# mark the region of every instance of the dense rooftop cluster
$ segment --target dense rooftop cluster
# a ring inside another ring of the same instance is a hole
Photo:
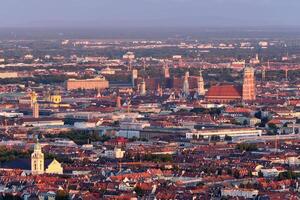
[[[299,75],[300,71],[299,49],[296,42],[271,39],[254,39],[202,41],[178,38],[158,41],[47,40],[43,41],[12,40],[0,42],[0,84],[0,199],[178,199],[299,199],[300,165],[300,121]]]

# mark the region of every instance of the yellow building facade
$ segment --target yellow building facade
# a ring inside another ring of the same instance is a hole
[[[53,103],[58,104],[62,102],[62,98],[61,95],[51,95],[50,97],[50,101]]]
[[[46,173],[51,174],[63,174],[63,168],[59,162],[55,159],[48,165],[48,166],[46,170]]]
[[[42,151],[41,145],[37,142],[34,147],[34,151],[31,155],[31,171],[33,175],[42,174],[44,173],[44,155]]]

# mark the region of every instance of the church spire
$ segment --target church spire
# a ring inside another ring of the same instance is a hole
[[[38,140],[37,139],[37,143],[34,146],[34,151],[31,155],[31,171],[33,175],[39,174],[43,174],[44,172],[44,154],[43,154],[41,146]]]
[[[190,92],[189,89],[189,74],[188,70],[185,74],[184,78],[183,87],[183,91],[184,95],[188,96]]]
[[[201,71],[200,69],[199,74],[197,85],[197,92],[199,96],[204,96],[205,94],[204,81],[202,73],[202,69]]]

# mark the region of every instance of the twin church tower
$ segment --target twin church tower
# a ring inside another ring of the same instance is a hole
[[[242,99],[245,101],[252,101],[256,99],[256,95],[255,80],[255,73],[254,68],[250,67],[246,67],[244,70],[243,86],[242,91]]]

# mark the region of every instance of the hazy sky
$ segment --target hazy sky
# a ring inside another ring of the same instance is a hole
[[[89,26],[94,27],[107,26],[111,27],[124,26],[191,26],[261,26],[267,25],[272,26],[300,25],[300,0],[1,0],[0,23],[0,27],[16,27],[20,26],[25,27],[49,26],[53,27],[58,26],[69,26],[74,27]]]

